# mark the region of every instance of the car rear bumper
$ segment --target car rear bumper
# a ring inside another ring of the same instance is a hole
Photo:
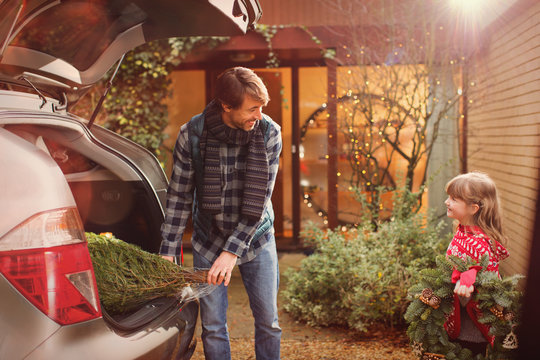
[[[185,359],[185,354],[190,354],[199,306],[196,301],[186,304],[181,311],[176,309],[161,313],[159,317],[145,326],[129,333],[116,329],[103,318],[66,326],[61,326],[50,319],[21,296],[1,274],[0,277],[0,291],[2,298],[0,305],[0,328],[4,329],[0,334],[0,359],[61,360],[92,360],[174,359]]]
[[[25,359],[32,360],[52,359],[59,360],[75,359],[79,360],[108,359],[122,360],[145,359],[174,359],[175,355],[183,330],[182,323],[176,319],[172,319],[162,327],[149,332],[142,331],[129,336],[121,336],[109,328],[103,319],[97,319],[89,322],[62,327],[28,355]]]

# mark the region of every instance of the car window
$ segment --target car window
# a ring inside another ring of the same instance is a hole
[[[75,1],[52,7],[25,25],[16,36],[11,45],[28,48],[42,52],[64,60],[80,70],[85,70],[89,68],[119,34],[141,22],[146,18],[146,14],[133,3],[120,5],[113,1],[99,0],[91,2],[81,2]]]

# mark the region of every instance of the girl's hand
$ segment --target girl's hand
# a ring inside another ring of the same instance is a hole
[[[456,284],[454,291],[457,295],[469,298],[474,290],[473,284],[476,280],[477,273],[481,268],[481,266],[473,266],[468,270],[462,273],[455,269],[452,274],[452,282],[455,282]]]
[[[455,287],[454,292],[455,293],[460,296],[465,297],[467,298],[471,296],[471,295],[474,290],[474,286],[472,285],[469,286],[463,285],[462,286],[460,280],[458,280]]]

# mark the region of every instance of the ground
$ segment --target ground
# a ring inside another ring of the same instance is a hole
[[[278,298],[280,325],[283,331],[281,353],[281,358],[288,360],[301,360],[305,359],[314,360],[350,360],[354,359],[363,360],[415,360],[413,356],[403,329],[391,329],[379,327],[366,334],[360,335],[344,328],[314,328],[297,321],[283,310],[283,298]],[[243,286],[239,272],[236,267],[229,288],[229,298],[228,321],[231,340],[231,348],[233,360],[255,360],[253,338],[253,319],[249,306],[247,295]],[[288,267],[298,267],[304,255],[295,253],[279,253],[280,271],[283,274]],[[200,337],[200,324],[198,325],[196,334],[198,345],[192,360],[204,360],[202,344]],[[192,266],[192,258],[188,252],[185,257],[185,266]],[[282,274],[280,288],[284,290],[286,280]]]

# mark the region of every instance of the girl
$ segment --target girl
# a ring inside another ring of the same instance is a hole
[[[445,202],[447,209],[447,216],[456,220],[458,224],[456,232],[447,250],[447,256],[453,255],[463,259],[470,258],[479,262],[484,255],[488,255],[489,259],[487,270],[499,273],[499,262],[510,255],[501,243],[506,242],[506,238],[502,231],[501,214],[496,187],[493,181],[485,174],[478,172],[471,172],[456,177],[449,181],[446,187],[448,198]],[[480,311],[477,306],[477,302],[471,300],[476,274],[481,266],[473,266],[469,270],[461,273],[455,269],[451,280],[456,283],[454,291],[454,311],[448,315],[445,326],[450,338],[477,354],[485,352],[487,342],[493,344],[494,337],[489,334],[489,327],[478,322]]]

